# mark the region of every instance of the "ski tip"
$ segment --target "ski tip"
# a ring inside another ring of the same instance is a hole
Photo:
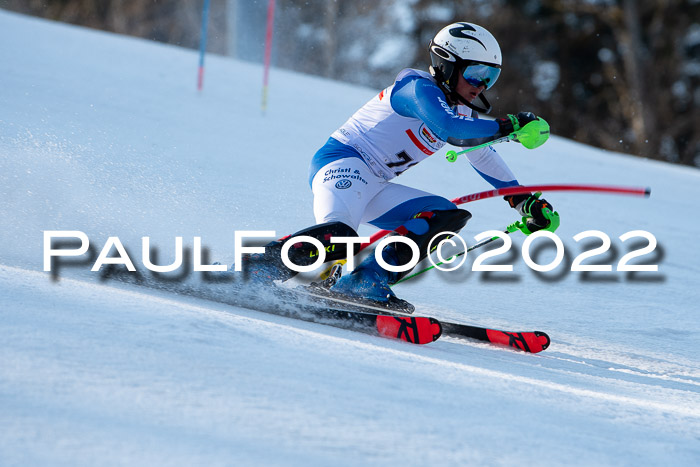
[[[546,333],[539,331],[535,331],[534,333],[536,337],[536,339],[539,345],[539,350],[535,351],[538,352],[543,351],[547,349],[549,346],[551,342],[550,338]]]
[[[551,342],[550,338],[545,332],[537,331],[527,332],[519,333],[520,338],[510,343],[511,346],[529,353],[538,353],[547,349]]]
[[[403,340],[410,343],[421,344],[426,344],[438,340],[442,333],[442,326],[440,322],[434,318],[424,317],[407,317],[399,316],[379,315],[376,320],[377,330],[380,336]]]
[[[433,342],[437,340],[441,337],[442,333],[442,326],[440,322],[436,319],[434,318],[429,318],[429,320],[431,324],[432,340]]]
[[[650,197],[651,193],[651,189],[650,187],[646,187],[644,192],[644,196],[646,197]]]
[[[551,342],[549,336],[545,333],[540,331],[528,332],[511,332],[486,329],[486,339],[494,344],[508,346],[518,350],[530,353],[538,353],[548,348]]]

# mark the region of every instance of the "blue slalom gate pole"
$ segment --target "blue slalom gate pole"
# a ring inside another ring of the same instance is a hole
[[[197,88],[200,92],[203,86],[204,68],[204,60],[206,49],[207,39],[208,23],[210,0],[204,0],[202,15],[201,29],[200,36],[199,66],[198,71]]]

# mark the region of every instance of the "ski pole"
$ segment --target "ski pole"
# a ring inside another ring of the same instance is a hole
[[[501,236],[495,236],[490,238],[483,240],[462,252],[456,254],[444,261],[434,264],[403,278],[392,285],[401,283],[446,263],[450,262],[454,259],[493,242]],[[517,221],[509,225],[503,233],[507,235],[516,231],[520,231],[527,235],[533,234],[527,225],[527,217],[523,217],[521,221]],[[544,217],[549,220],[549,226],[543,229],[553,232],[560,226],[560,218],[557,212],[553,212],[548,209],[544,209],[543,212]]]
[[[434,264],[414,273],[407,276],[398,281],[394,284],[392,286],[406,281],[410,279],[451,261],[456,258],[464,255],[474,250],[482,247],[500,238],[500,236],[495,236],[484,240],[470,247],[463,251],[452,256],[444,261]],[[503,233],[507,235],[518,230],[525,228],[525,224],[520,221],[516,221],[508,226],[503,232]]]
[[[514,141],[519,142],[528,149],[533,149],[539,147],[548,139],[550,131],[549,125],[543,119],[539,118],[530,122],[518,130],[513,132],[506,136],[474,146],[468,148],[457,152],[453,150],[447,151],[446,158],[449,162],[455,162],[459,155],[467,153],[484,147],[489,146],[503,142]]]
[[[450,162],[455,162],[458,158],[458,156],[478,149],[496,144],[513,140],[514,138],[513,134],[505,136],[492,141],[487,142],[482,144],[465,149],[458,152],[453,150],[447,151],[445,157]]]
[[[497,239],[502,238],[499,236],[495,236],[488,239],[486,239],[470,247],[466,250],[461,252],[454,255],[442,262],[436,263],[438,264],[433,264],[421,270],[407,276],[401,279],[391,286],[392,287],[415,277],[437,267],[449,262],[474,250],[482,247],[486,245],[491,243]],[[505,234],[509,234],[512,232],[506,230],[502,232]]]
[[[417,272],[403,278],[391,286],[401,283],[436,267],[444,264],[456,258],[464,255],[478,248],[480,248],[500,238],[498,235],[482,241],[470,247],[465,251],[458,253],[443,261],[425,268]],[[321,280],[326,280],[330,275],[336,265],[342,266],[346,264],[347,260],[339,260],[332,263],[330,267],[322,273],[319,276]],[[503,234],[509,234],[512,232],[506,229]]]

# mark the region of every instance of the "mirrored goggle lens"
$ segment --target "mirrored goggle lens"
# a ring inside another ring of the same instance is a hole
[[[501,72],[500,68],[493,67],[487,65],[480,64],[476,65],[471,65],[466,67],[463,73],[463,76],[468,83],[474,87],[478,87],[482,85],[487,89],[493,86],[497,80]]]

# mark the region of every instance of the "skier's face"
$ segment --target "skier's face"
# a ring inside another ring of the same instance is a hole
[[[475,87],[467,82],[464,77],[460,75],[456,90],[459,95],[465,100],[470,103],[486,88],[483,84],[478,87]]]

